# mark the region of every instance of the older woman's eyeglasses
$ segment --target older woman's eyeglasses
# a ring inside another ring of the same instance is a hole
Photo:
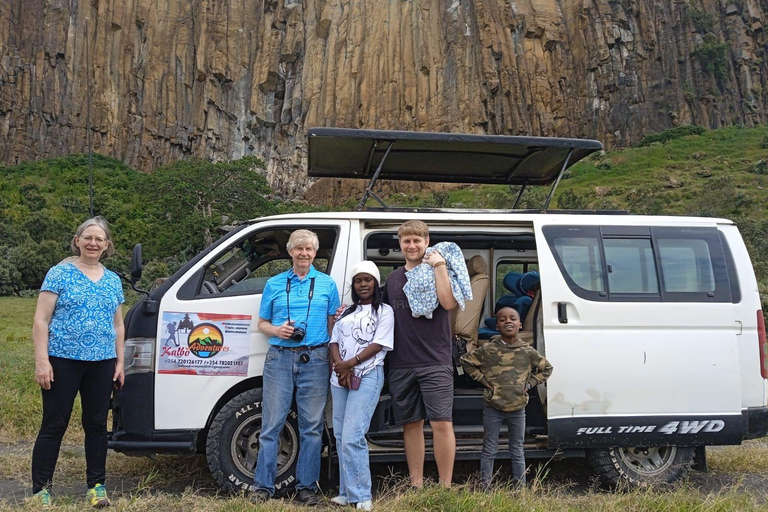
[[[87,243],[95,242],[99,244],[102,244],[106,242],[106,239],[105,239],[101,237],[95,237],[88,235],[80,237],[80,238]]]

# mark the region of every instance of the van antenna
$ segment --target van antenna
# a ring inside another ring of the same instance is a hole
[[[90,115],[91,93],[90,63],[89,44],[89,34],[88,25],[89,17],[86,17],[85,22],[86,72],[86,122],[88,153],[89,185],[89,217],[94,218],[93,191],[93,175],[92,152],[91,125]]]

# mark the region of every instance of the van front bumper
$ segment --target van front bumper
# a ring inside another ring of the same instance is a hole
[[[768,407],[745,408],[742,412],[744,423],[744,440],[753,439],[768,436]]]

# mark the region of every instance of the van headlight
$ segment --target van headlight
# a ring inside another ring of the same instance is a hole
[[[154,371],[154,352],[155,338],[131,338],[126,340],[124,345],[125,361],[125,375]]]

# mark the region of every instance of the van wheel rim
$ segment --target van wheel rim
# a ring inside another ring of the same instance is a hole
[[[250,478],[254,477],[259,448],[259,437],[261,430],[261,416],[257,415],[240,424],[232,436],[231,445],[231,456],[234,463],[241,472]],[[286,422],[280,435],[277,459],[277,471],[276,476],[280,476],[291,466],[298,456],[298,434],[291,424]]]
[[[672,446],[670,447],[639,447],[619,448],[616,450],[619,458],[626,466],[640,476],[649,477],[659,476],[668,470],[673,465],[677,451],[677,447]]]

